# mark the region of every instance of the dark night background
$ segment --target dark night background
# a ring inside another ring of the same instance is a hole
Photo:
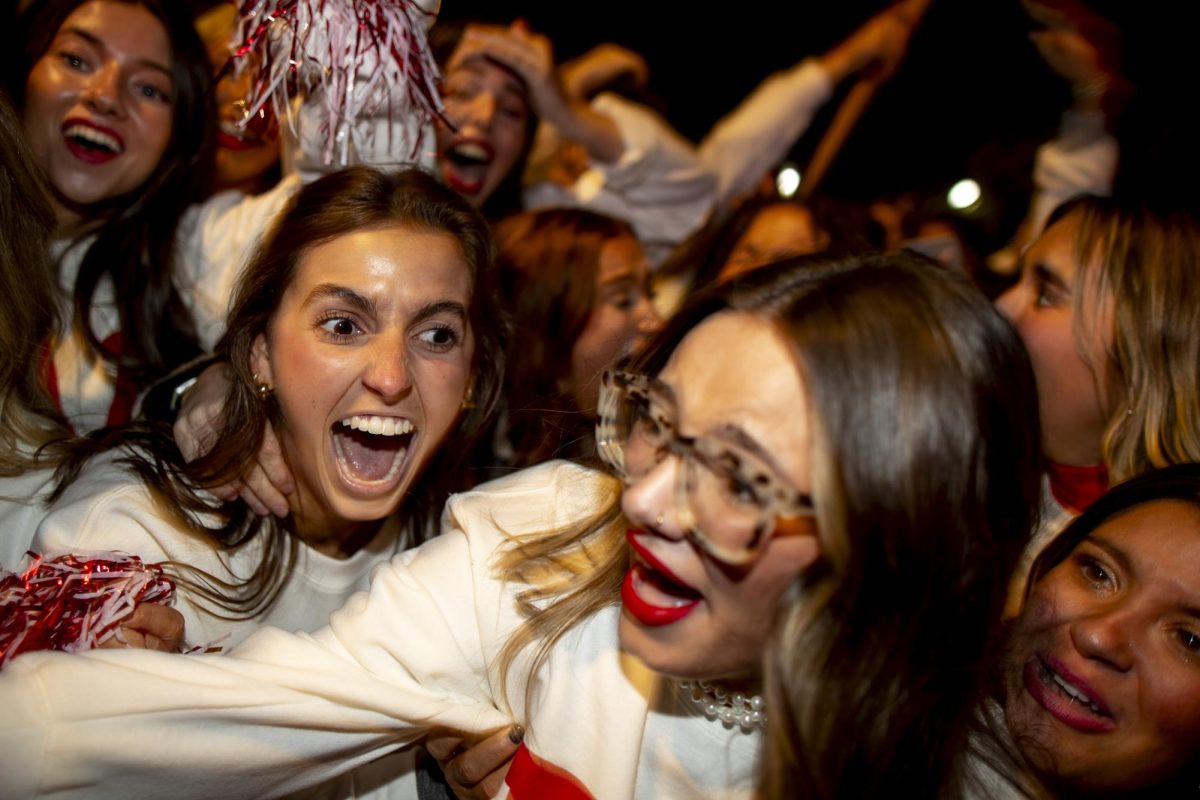
[[[1069,87],[1042,63],[1027,35],[1036,28],[1017,0],[934,0],[897,74],[881,89],[838,158],[823,187],[823,192],[855,201],[909,190],[939,198],[954,181],[968,176],[982,183],[989,200],[985,215],[972,221],[983,248],[1001,246],[1022,218],[1031,188],[1030,173],[1036,145],[1054,135],[1060,111],[1070,100]],[[765,77],[833,46],[869,17],[889,5],[885,0],[802,0],[790,3],[723,2],[704,6],[672,0],[524,0],[500,3],[490,0],[443,0],[441,18],[507,23],[519,17],[552,39],[559,61],[581,54],[599,42],[611,41],[642,53],[650,67],[650,89],[660,109],[685,136],[696,142]],[[1199,5],[1192,0],[1089,0],[1089,5],[1118,24],[1125,38],[1125,72],[1138,89],[1121,123],[1122,162],[1118,183],[1190,204],[1200,177],[1200,106],[1196,98]],[[792,160],[803,167],[840,98],[838,94],[792,151]],[[186,0],[194,6],[210,6],[214,0]]]
[[[935,0],[912,41],[906,62],[877,95],[826,180],[825,192],[854,199],[907,190],[939,195],[958,178],[971,176],[993,192],[995,214],[986,227],[995,235],[1008,236],[1024,210],[1034,149],[1055,132],[1060,109],[1069,101],[1069,87],[1043,64],[1027,35],[1036,28],[1016,0]],[[580,54],[597,42],[612,41],[642,53],[649,63],[651,91],[660,98],[667,116],[684,135],[697,142],[716,121],[771,72],[788,67],[809,54],[823,52],[888,3],[876,0],[776,3],[727,2],[703,6],[694,3],[617,0],[596,3],[533,1],[500,4],[483,0],[443,0],[442,17],[507,22],[519,15],[553,40],[559,60]],[[1196,53],[1198,49],[1195,2],[1096,0],[1090,5],[1119,24],[1125,36],[1126,71],[1139,90],[1127,114],[1129,145],[1122,150],[1128,181],[1157,190],[1182,187],[1190,195],[1196,168]],[[793,159],[803,165],[831,115],[826,112],[793,150]]]

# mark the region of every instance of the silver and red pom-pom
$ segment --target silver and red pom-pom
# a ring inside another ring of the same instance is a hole
[[[21,653],[40,650],[82,651],[94,648],[117,633],[121,624],[141,602],[169,603],[174,597],[175,585],[158,564],[146,564],[137,556],[116,552],[89,555],[69,554],[47,557],[30,552],[28,566],[18,572],[0,572],[0,667]]]
[[[252,120],[266,103],[272,102],[277,117],[296,128],[296,118],[290,100],[319,94],[324,100],[319,122],[324,140],[323,157],[326,166],[345,166],[356,161],[380,161],[373,155],[382,152],[396,154],[388,161],[415,160],[421,151],[428,124],[444,110],[437,87],[438,71],[429,49],[425,32],[436,16],[437,0],[241,0],[232,59],[236,70],[254,69],[252,88],[246,100],[246,121]]]

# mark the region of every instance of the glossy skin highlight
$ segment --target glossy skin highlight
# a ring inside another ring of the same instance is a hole
[[[458,418],[469,381],[474,345],[466,314],[474,281],[452,235],[400,226],[357,231],[316,246],[303,255],[268,329],[253,345],[251,368],[273,391],[285,421],[279,436],[297,488],[289,498],[302,538],[311,545],[331,552],[355,550],[386,516],[394,512]],[[345,454],[350,431],[342,422],[356,417],[390,419],[393,426],[412,426],[411,434],[388,443],[387,437],[375,440],[378,446],[404,446],[403,458],[385,479],[364,478]]]

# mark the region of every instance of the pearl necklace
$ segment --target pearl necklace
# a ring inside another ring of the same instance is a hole
[[[749,731],[756,727],[765,727],[767,718],[764,709],[764,702],[761,695],[738,692],[730,693],[723,686],[705,681],[680,681],[679,685],[685,698],[711,720],[719,720],[729,728],[738,723],[744,730]]]

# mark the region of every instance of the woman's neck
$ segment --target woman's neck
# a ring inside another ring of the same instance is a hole
[[[332,558],[345,559],[353,556],[374,538],[381,528],[385,520],[375,520],[363,522],[332,521],[308,519],[298,513],[294,513],[295,535],[306,545],[316,551]]]

